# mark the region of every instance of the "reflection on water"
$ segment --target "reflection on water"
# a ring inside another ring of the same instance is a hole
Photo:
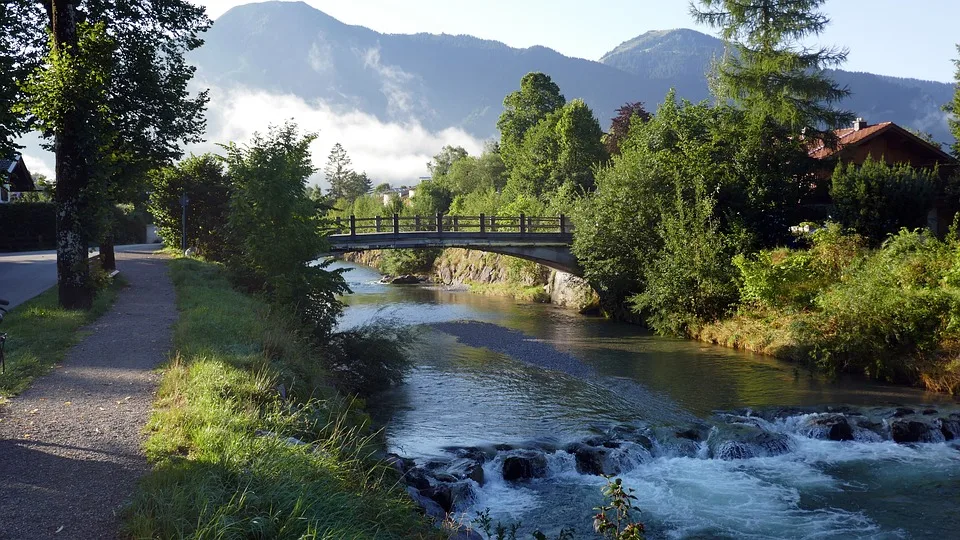
[[[852,378],[830,380],[776,359],[688,341],[650,336],[634,326],[579,315],[558,307],[417,286],[387,286],[376,283],[379,275],[367,268],[349,266],[346,276],[354,293],[345,298],[348,308],[340,326],[349,327],[383,317],[420,327],[415,352],[417,366],[402,386],[369,402],[375,415],[384,422],[390,450],[419,459],[442,455],[445,447],[543,443],[559,445],[601,432],[616,424],[667,426],[710,417],[716,410],[823,405],[953,404],[949,397]],[[944,443],[913,448],[891,443],[841,443],[800,438],[788,455],[729,462],[715,459],[659,458],[639,465],[622,476],[637,489],[644,515],[656,535],[675,537],[767,538],[772,537],[941,537],[960,526],[960,451]],[[492,508],[495,516],[517,518],[536,524],[580,524],[579,531],[587,531],[591,509],[597,502],[599,478],[580,475],[561,462],[549,480],[520,485],[492,481],[476,492],[473,509]],[[589,375],[577,376],[538,367],[536,358],[516,358],[500,353],[504,333],[475,329],[490,345],[472,348],[429,325],[446,321],[481,321],[519,332],[581,361]],[[937,526],[925,525],[924,511],[942,520]]]

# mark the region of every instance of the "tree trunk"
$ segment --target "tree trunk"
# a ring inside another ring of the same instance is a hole
[[[61,128],[55,135],[54,146],[56,157],[56,177],[57,183],[55,195],[57,230],[56,236],[57,252],[58,292],[60,306],[69,309],[90,309],[94,292],[91,286],[88,257],[88,236],[83,217],[90,215],[86,192],[89,176],[81,138],[85,115],[89,110],[88,104],[78,103],[65,114]],[[48,6],[55,48],[77,47],[76,13],[75,0],[53,0]]]

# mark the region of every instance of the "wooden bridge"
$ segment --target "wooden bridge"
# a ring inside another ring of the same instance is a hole
[[[351,216],[347,219],[338,218],[329,239],[332,252],[352,252],[379,249],[463,248],[503,254],[533,261],[564,272],[581,275],[581,271],[570,249],[573,240],[572,227],[564,215],[552,217],[530,217],[522,214],[517,217],[489,216],[449,216],[445,215],[404,217],[395,214],[389,217],[359,218]]]

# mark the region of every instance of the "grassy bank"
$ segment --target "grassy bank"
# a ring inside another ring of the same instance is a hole
[[[135,538],[417,538],[435,535],[397,484],[392,471],[369,457],[379,448],[363,412],[330,389],[311,346],[301,339],[297,324],[231,288],[218,265],[183,258],[170,262],[180,317],[174,328],[174,354],[164,371],[145,449],[155,469],[143,482],[126,514],[126,531]]]
[[[690,329],[693,337],[705,341],[808,363],[827,373],[845,372],[862,373],[869,377],[954,394],[960,392],[960,242],[940,240],[925,232],[903,231],[889,238],[879,249],[866,249],[862,238],[827,228],[814,237],[812,248],[797,250],[782,248],[735,260],[740,273],[740,305],[732,316]]]
[[[62,361],[69,348],[80,341],[85,335],[81,328],[93,322],[110,308],[123,284],[122,278],[118,277],[96,295],[92,309],[88,311],[69,310],[58,307],[58,294],[55,286],[35,298],[16,307],[4,319],[0,331],[9,334],[5,345],[6,369],[0,376],[0,403],[26,389],[35,378],[49,372],[53,366]]]

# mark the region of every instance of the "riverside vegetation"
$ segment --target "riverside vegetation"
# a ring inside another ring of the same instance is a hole
[[[301,136],[292,123],[272,129],[245,145],[228,144],[222,161],[205,155],[157,172],[150,203],[162,237],[174,244],[181,232],[173,225],[179,212],[177,195],[187,191],[198,207],[187,239],[208,257],[206,260],[180,258],[170,263],[180,316],[174,328],[173,359],[164,371],[156,409],[148,426],[147,457],[156,464],[126,511],[126,531],[133,537],[444,537],[456,524],[446,519],[441,531],[415,512],[414,501],[402,487],[400,472],[379,459],[384,441],[363,410],[363,398],[399,382],[410,365],[405,348],[413,338],[408,330],[384,324],[337,332],[334,327],[342,308],[338,295],[349,291],[340,273],[313,262],[325,250],[323,207],[306,196],[306,180],[312,172],[308,148],[312,135]]]
[[[960,207],[960,176],[954,170],[917,169],[874,156],[861,166],[837,162],[833,175],[807,153],[810,144],[835,144],[833,128],[846,125],[854,116],[836,106],[850,92],[831,81],[826,70],[845,60],[844,50],[804,48],[799,40],[820,34],[828,21],[819,11],[822,0],[800,0],[777,6],[739,0],[702,0],[693,11],[698,20],[717,27],[735,52],[716,66],[715,103],[682,101],[671,91],[653,114],[639,102],[623,106],[604,135],[592,111],[580,100],[567,101],[547,74],[531,72],[504,101],[499,141],[490,142],[480,156],[471,156],[462,148],[446,147],[429,162],[431,178],[419,184],[411,200],[383,199],[384,185],[372,191],[313,193],[333,207],[330,216],[432,215],[438,212],[454,215],[571,215],[575,227],[573,250],[607,315],[644,324],[659,334],[686,336],[790,358],[829,372],[848,371],[951,393],[960,392],[954,315],[957,311],[952,267],[959,254],[955,231],[945,240],[922,232],[930,207],[951,215]],[[437,253],[383,252],[377,266],[387,273],[429,272]],[[494,286],[515,295],[527,294],[521,275],[536,274],[535,264],[511,261],[506,285]],[[803,223],[817,234],[793,234],[790,227]],[[345,155],[334,152],[330,163],[342,163]]]

